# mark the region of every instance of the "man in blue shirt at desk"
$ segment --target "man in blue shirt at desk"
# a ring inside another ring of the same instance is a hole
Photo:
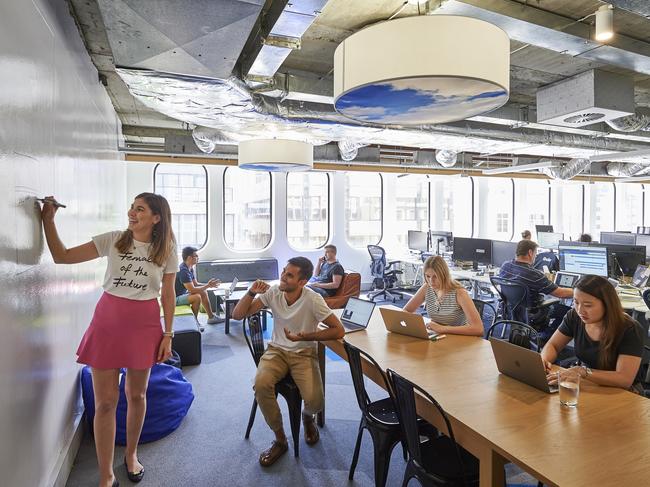
[[[319,258],[314,271],[314,277],[310,279],[308,286],[310,288],[325,298],[334,295],[341,284],[345,272],[343,267],[336,258],[337,250],[336,246],[330,244],[324,247],[325,255]]]
[[[202,284],[197,282],[193,269],[196,265],[199,259],[196,248],[187,246],[182,251],[182,257],[183,261],[179,266],[179,270],[176,276],[175,286],[176,296],[176,305],[190,305],[193,313],[197,316],[202,304],[208,316],[207,324],[216,324],[222,322],[213,312],[207,293],[207,289],[219,286],[220,281],[216,279],[210,279],[208,283]]]
[[[550,308],[541,306],[543,301],[543,295],[549,295],[564,299],[573,297],[573,288],[561,288],[547,278],[543,272],[532,267],[536,257],[538,244],[531,240],[521,240],[517,245],[515,259],[504,263],[500,268],[499,277],[513,281],[526,287],[528,291],[529,324],[533,326],[546,324],[547,320],[553,319],[552,329],[556,328],[562,318],[570,308],[560,303],[553,304]]]

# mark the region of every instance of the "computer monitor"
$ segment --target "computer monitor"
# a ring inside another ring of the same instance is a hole
[[[501,267],[503,263],[515,259],[516,250],[517,246],[517,242],[512,242],[492,240],[492,260],[491,264],[496,267]]]
[[[650,258],[650,235],[645,235],[637,234],[636,237],[636,246],[641,246],[645,247],[646,254],[646,258]]]
[[[581,274],[592,274],[604,277],[608,277],[608,262],[607,258],[608,254],[606,247],[578,246],[560,246],[559,250],[560,270]]]
[[[553,226],[551,225],[535,225],[536,232],[539,236],[539,233],[552,233],[553,231]]]
[[[537,242],[540,247],[547,249],[557,249],[560,241],[563,241],[564,237],[564,233],[541,232],[537,232]]]
[[[430,250],[440,256],[444,251],[451,251],[453,244],[453,236],[452,232],[446,231],[435,231],[431,230],[430,233]]]
[[[561,246],[589,246],[589,242],[574,241],[568,240],[570,241],[564,240],[560,240],[558,243],[558,248]]]
[[[428,252],[428,233],[424,231],[408,230],[407,243],[409,249],[415,251],[424,252]]]
[[[604,244],[600,243],[599,247],[605,247],[607,251],[610,268],[610,275],[613,277],[618,277],[622,275],[627,276],[633,276],[638,265],[645,264],[646,258],[646,250],[644,246],[628,245]]]
[[[600,232],[600,242],[603,244],[631,245],[636,245],[636,239],[637,235],[632,233],[610,232]]]
[[[475,264],[491,264],[492,260],[492,241],[488,239],[482,239],[455,237],[454,239],[453,252],[453,260],[471,261]]]

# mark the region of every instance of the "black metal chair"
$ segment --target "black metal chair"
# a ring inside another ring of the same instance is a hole
[[[401,442],[402,436],[393,400],[390,389],[382,370],[374,359],[368,354],[344,340],[344,347],[347,354],[357,401],[362,414],[348,479],[353,480],[355,469],[357,464],[364,429],[368,430],[372,438],[374,451],[374,463],[375,485],[383,487],[386,483],[391,454],[395,445]],[[386,389],[389,393],[389,397],[377,401],[371,402],[365,387],[362,365],[362,357],[368,361],[382,376]],[[406,460],[406,449],[404,455]]]
[[[302,407],[302,398],[299,389],[292,378],[289,374],[275,385],[275,394],[283,396],[287,403],[288,409],[295,456],[299,457],[299,443],[300,427]],[[262,356],[265,350],[261,313],[271,313],[263,309],[259,314],[252,315],[243,320],[242,325],[245,339],[257,367]],[[251,409],[249,420],[244,438],[248,439],[254,422],[258,405],[256,399],[254,399]]]
[[[511,320],[499,320],[490,327],[486,333],[485,339],[488,339],[500,330],[501,331],[499,339],[505,339],[509,342],[527,349],[537,351],[541,351],[541,346],[539,332],[529,325],[522,322]]]
[[[453,429],[446,413],[439,403],[427,392],[390,369],[388,369],[387,374],[395,395],[398,414],[401,426],[407,445],[409,456],[403,479],[402,487],[406,487],[411,479],[415,477],[424,487],[453,486],[479,486],[479,460],[456,443]],[[421,443],[417,425],[417,416],[415,398],[415,391],[433,405],[442,418],[447,430],[444,435],[440,435]]]
[[[400,270],[391,269],[396,262],[387,263],[385,249],[376,245],[368,245],[367,247],[371,260],[371,274],[373,278],[373,289],[379,290],[367,294],[368,299],[372,301],[377,297],[382,297],[386,300],[391,299],[394,303],[397,297],[404,299],[403,293],[392,289],[397,281],[397,275],[402,274]]]
[[[483,300],[477,299],[472,299],[475,306],[480,315],[485,328],[486,324],[488,329],[494,324],[497,317],[497,311],[495,306],[489,302]]]

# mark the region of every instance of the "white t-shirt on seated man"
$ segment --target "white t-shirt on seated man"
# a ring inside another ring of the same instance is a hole
[[[280,284],[272,287],[260,280],[255,281],[247,292],[239,301],[233,311],[232,317],[239,320],[256,313],[267,305],[273,312],[274,328],[271,343],[260,360],[255,379],[255,397],[268,425],[275,434],[275,439],[270,448],[261,453],[259,461],[262,466],[270,466],[288,450],[287,441],[282,424],[282,419],[275,392],[275,385],[289,373],[298,387],[304,402],[303,418],[305,439],[308,445],[314,445],[319,439],[319,433],[312,416],[321,410],[324,402],[322,384],[316,350],[316,341],[338,340],[344,336],[344,328],[339,320],[326,305],[322,296],[305,287],[313,273],[313,264],[305,257],[296,257],[289,260],[280,277]],[[320,321],[326,325],[325,329],[317,328]]]

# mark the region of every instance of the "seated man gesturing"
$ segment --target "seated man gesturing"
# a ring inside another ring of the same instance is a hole
[[[176,305],[190,305],[196,317],[202,304],[208,316],[207,324],[215,324],[220,322],[219,318],[214,314],[207,293],[207,289],[213,287],[219,287],[220,281],[216,279],[210,279],[208,283],[204,284],[197,282],[194,272],[194,268],[199,259],[196,248],[191,247],[185,247],[182,251],[182,257],[183,261],[179,266],[179,270],[177,274],[175,286],[176,290]]]
[[[317,341],[335,340],[344,337],[344,329],[339,320],[328,307],[321,296],[305,286],[313,272],[313,264],[306,257],[294,257],[288,261],[282,272],[279,285],[271,286],[260,280],[255,281],[233,310],[233,319],[242,319],[267,307],[272,310],[274,325],[271,340],[259,363],[255,380],[255,397],[267,423],[276,436],[270,448],[261,453],[259,461],[262,466],[270,466],[287,451],[288,447],[280,410],[275,393],[275,385],[289,373],[298,387],[304,402],[303,418],[305,441],[311,446],[319,440],[319,432],[312,416],[322,410],[324,400],[322,382],[317,355]],[[326,329],[318,329],[319,321],[327,325]]]

